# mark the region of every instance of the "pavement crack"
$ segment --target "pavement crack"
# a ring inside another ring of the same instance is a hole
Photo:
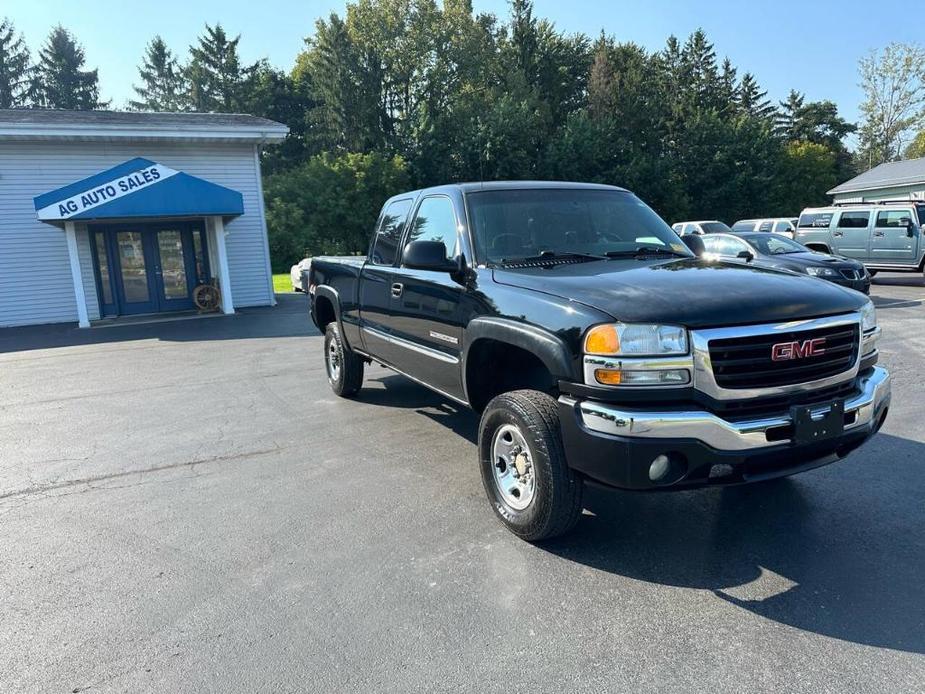
[[[246,451],[232,454],[202,458],[154,466],[142,469],[123,471],[72,479],[46,484],[35,484],[28,487],[0,492],[0,500],[15,497],[34,495],[43,495],[47,493],[80,485],[87,485],[93,490],[105,489],[101,487],[93,487],[95,483],[141,475],[185,468],[192,469],[196,466],[214,463],[224,463],[251,457],[267,455],[285,449],[278,444],[269,448]]]

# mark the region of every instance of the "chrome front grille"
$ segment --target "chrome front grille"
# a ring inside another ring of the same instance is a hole
[[[709,344],[711,362],[716,383],[723,388],[732,389],[776,387],[815,381],[842,373],[850,369],[857,359],[859,344],[859,326],[855,324],[847,326],[837,326],[812,330],[796,330],[788,332],[720,340],[711,340]],[[786,359],[774,360],[774,345],[805,345],[820,340],[821,353],[802,357],[794,357],[791,352]]]
[[[858,280],[863,279],[864,275],[864,271],[847,268],[839,271],[842,276],[846,279],[851,280]]]
[[[857,375],[860,364],[860,313],[854,312],[833,316],[776,323],[690,330],[694,370],[693,387],[718,401],[742,401],[754,398],[765,399],[780,396],[796,396],[829,388],[853,380]],[[807,341],[824,338],[824,353],[814,349],[808,353],[802,349]],[[778,359],[772,358],[772,348],[780,344],[792,346],[793,355],[777,353]]]

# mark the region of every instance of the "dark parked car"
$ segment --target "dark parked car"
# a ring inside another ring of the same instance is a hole
[[[869,294],[871,282],[870,276],[861,262],[848,258],[817,252],[781,235],[762,232],[745,232],[733,234],[715,234],[702,237],[705,252],[710,258],[734,259],[743,260],[755,266],[788,270],[817,277]]]
[[[584,481],[636,490],[665,490],[760,481],[791,474],[841,459],[873,435],[885,420],[890,400],[890,376],[877,362],[878,327],[872,302],[857,292],[811,278],[740,262],[709,261],[696,257],[666,223],[631,192],[611,186],[546,182],[452,184],[395,196],[383,208],[366,258],[314,258],[308,278],[312,320],[324,334],[324,360],[333,392],[347,398],[361,390],[365,364],[374,360],[479,413],[478,458],[484,487],[495,514],[512,532],[529,541],[566,533],[581,517]],[[457,461],[435,457],[424,442],[409,441],[407,466],[439,482]],[[367,466],[372,485],[378,472],[371,461],[357,461]],[[379,433],[369,430],[371,451]]]

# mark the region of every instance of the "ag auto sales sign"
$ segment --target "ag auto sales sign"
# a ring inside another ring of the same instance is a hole
[[[163,181],[179,172],[159,164],[151,164],[138,170],[97,185],[90,189],[47,205],[37,211],[38,218],[44,221],[65,220]]]

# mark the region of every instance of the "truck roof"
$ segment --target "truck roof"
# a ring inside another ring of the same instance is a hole
[[[498,190],[560,189],[605,190],[609,191],[630,192],[626,189],[621,187],[603,184],[593,183],[554,181],[541,181],[520,180],[516,181],[501,181],[467,182],[447,184],[406,192],[393,197],[402,197],[455,188],[464,193]]]

